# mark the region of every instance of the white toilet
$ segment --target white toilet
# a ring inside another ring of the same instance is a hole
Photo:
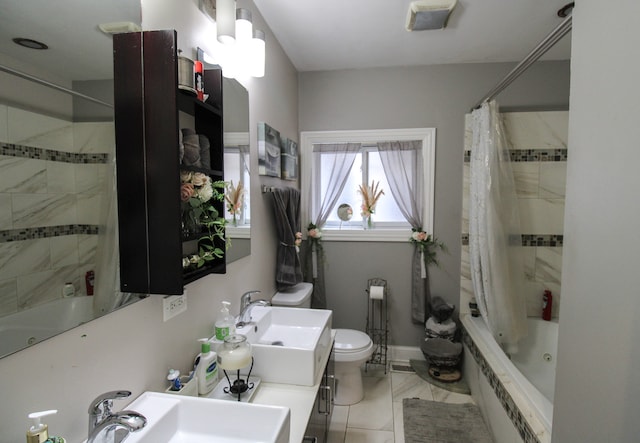
[[[345,329],[335,329],[336,334],[335,338],[334,351],[332,358],[335,363],[335,369],[336,387],[334,401],[335,405],[351,405],[360,402],[364,397],[361,369],[362,364],[366,362],[371,356],[374,350],[373,342],[369,336],[365,333],[357,330]]]
[[[335,341],[332,359],[335,365],[336,390],[334,400],[335,405],[350,405],[360,402],[364,396],[361,372],[361,367],[370,357],[374,350],[373,342],[367,334],[360,331],[348,329],[335,329]],[[285,290],[277,292],[271,300],[272,306],[311,308],[311,295],[313,291],[312,283],[303,282]]]
[[[271,302],[273,306],[305,308],[311,308],[311,297],[313,290],[313,283],[301,282],[291,287],[281,291],[278,291],[272,298]]]

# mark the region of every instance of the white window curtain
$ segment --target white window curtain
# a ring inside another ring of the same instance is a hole
[[[330,178],[327,183],[327,187],[324,191],[324,197],[319,205],[312,204],[310,216],[312,221],[318,228],[322,228],[336,204],[338,199],[342,192],[356,157],[361,148],[361,143],[342,143],[338,144],[321,144],[313,146],[314,163],[320,164],[322,154],[330,153],[333,160]],[[307,248],[305,256],[305,280],[313,283],[314,287],[312,297],[312,307],[322,309],[326,308],[326,299],[324,279],[324,266],[321,258],[323,254],[318,250],[318,246],[314,243],[313,247]],[[323,194],[320,190],[316,190],[316,200],[320,200],[319,196]],[[309,201],[314,202],[313,197]]]
[[[472,139],[470,167],[469,230],[469,242],[471,273],[474,292],[480,311],[497,341],[503,344],[508,352],[515,352],[518,341],[527,334],[526,307],[523,291],[524,276],[522,256],[522,244],[517,202],[509,154],[503,127],[496,102],[492,101],[473,111],[470,119]]]
[[[392,142],[382,142],[377,144],[381,160],[390,189],[392,195],[402,214],[413,228],[422,230],[423,222],[423,174],[422,141],[394,141]],[[430,288],[427,268],[424,262],[424,258],[416,244],[414,249],[412,263],[412,294],[411,301],[412,322],[423,325],[428,315],[430,299]]]

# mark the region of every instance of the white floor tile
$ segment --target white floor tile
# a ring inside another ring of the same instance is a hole
[[[393,402],[401,402],[403,398],[418,398],[428,400],[433,400],[433,394],[429,384],[421,378],[416,373],[400,373],[395,372],[391,374]]]
[[[403,405],[401,401],[393,402],[394,420],[394,431],[395,443],[404,443],[404,435],[403,412]]]
[[[342,443],[344,442],[349,412],[349,406],[334,406],[333,412],[331,418],[328,437],[328,443]]]
[[[363,377],[364,393],[364,399],[360,402],[354,405],[350,406],[347,427],[376,430],[393,431],[393,417],[391,387],[390,377]]]
[[[362,429],[352,428],[348,428],[346,434],[345,443],[394,443],[394,433],[390,431],[379,431]]]

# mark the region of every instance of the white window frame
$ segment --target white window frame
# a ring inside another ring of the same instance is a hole
[[[420,140],[422,144],[424,201],[423,228],[426,232],[433,235],[433,227],[435,190],[435,156],[436,128],[410,128],[408,129],[352,130],[328,131],[307,131],[301,132],[301,183],[302,225],[304,231],[310,220],[310,204],[312,185],[316,181],[315,174],[313,148],[313,144],[360,143],[366,145],[386,141],[405,141]],[[410,229],[387,228],[377,227],[373,229],[363,230],[351,229],[345,230],[329,229],[323,230],[323,240],[330,241],[362,241],[407,242],[411,234]]]

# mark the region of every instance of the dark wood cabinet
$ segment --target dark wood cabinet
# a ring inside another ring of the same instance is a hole
[[[210,94],[206,104],[178,88],[178,64],[176,32],[171,30],[120,34],[114,35],[114,103],[116,145],[121,290],[125,292],[163,294],[182,294],[184,285],[207,274],[226,272],[225,257],[214,260],[195,270],[183,271],[182,256],[198,249],[199,236],[183,237],[180,191],[180,170],[187,170],[205,173],[214,181],[224,180],[223,151],[222,80],[220,70],[206,70],[205,75],[205,93]],[[187,167],[181,164],[179,144],[181,127],[189,127],[209,140],[211,163],[210,168]],[[219,213],[223,215],[223,201],[213,203]],[[216,244],[224,251],[224,240]]]

